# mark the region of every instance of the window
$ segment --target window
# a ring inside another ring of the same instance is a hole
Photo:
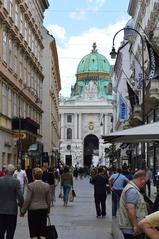
[[[8,58],[8,63],[10,68],[12,68],[12,48],[13,48],[12,44],[12,40],[10,38],[9,41],[9,45]]]
[[[28,81],[27,86],[31,87],[30,86],[31,74],[30,70],[31,72],[31,68],[29,63],[28,65]]]
[[[34,74],[34,69],[31,69],[31,75],[30,86],[33,87]]]
[[[14,46],[14,71],[17,75],[17,67],[18,55],[17,46]]]
[[[18,28],[18,6],[16,2],[15,5],[15,24]]]
[[[26,85],[27,81],[27,63],[25,58],[24,60],[24,82]]]
[[[16,116],[17,116],[17,95],[18,94],[14,93],[13,107],[13,115]]]
[[[67,139],[72,139],[72,130],[73,129],[69,128],[67,130]]]
[[[20,13],[20,33],[23,34],[23,16],[21,12]]]
[[[25,27],[24,32],[24,38],[26,42],[27,40],[27,23],[25,19],[24,29]]]
[[[37,59],[37,44],[38,44],[35,38],[35,56]]]
[[[23,58],[22,53],[20,53],[19,66],[19,75],[20,79],[23,79],[22,73],[23,71]]]
[[[8,0],[4,0],[4,8],[7,9],[8,9]]]
[[[13,5],[13,0],[10,0],[9,3],[9,13],[10,17],[12,17],[12,13]]]
[[[6,62],[7,62],[7,54],[6,56],[7,52],[7,35],[5,31],[3,31],[3,61]]]
[[[28,44],[31,49],[31,29],[29,28],[28,40]]]
[[[8,117],[10,117],[11,119],[12,115],[12,97],[11,90],[9,87],[8,92]]]
[[[2,87],[2,114],[6,115],[7,103],[7,91],[6,86],[3,82]]]
[[[24,118],[28,117],[26,115],[26,104],[25,100],[23,104],[24,114]]]
[[[67,115],[67,122],[70,123],[72,122],[72,115]]]
[[[32,44],[31,48],[33,53],[34,53],[34,38],[35,40],[34,35],[32,35]]]

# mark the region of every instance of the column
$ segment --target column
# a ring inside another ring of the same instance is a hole
[[[61,116],[61,138],[63,141],[64,137],[64,129],[65,131],[64,126],[64,113],[62,113]]]
[[[99,123],[100,127],[100,136],[104,134],[104,129],[103,131],[104,127],[104,121],[103,114],[100,114],[100,119]]]
[[[108,118],[109,116],[108,115],[104,115],[104,119],[105,127],[105,132],[103,132],[105,136],[106,135],[108,134]]]
[[[80,112],[79,114],[79,139],[81,139],[81,116],[82,116]]]
[[[76,140],[77,138],[77,113],[75,113],[74,118],[74,136]]]

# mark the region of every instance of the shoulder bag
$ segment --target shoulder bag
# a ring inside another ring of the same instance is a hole
[[[45,238],[50,239],[57,239],[58,237],[58,235],[55,225],[51,225],[51,221],[49,216],[48,217],[47,233],[47,237]]]

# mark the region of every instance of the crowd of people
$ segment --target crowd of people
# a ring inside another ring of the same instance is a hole
[[[151,194],[152,173],[151,169],[147,167],[146,169],[142,170],[137,169],[133,171],[128,168],[126,164],[122,166],[124,167],[116,169],[114,168],[108,169],[105,167],[93,167],[90,173],[90,183],[94,185],[94,198],[97,217],[105,217],[106,213],[106,203],[107,195],[111,190],[112,210],[112,217],[116,218],[118,214],[118,220],[120,229],[125,239],[159,239],[159,233],[158,229],[159,225],[159,193],[158,193],[154,202],[152,202],[150,198]]]
[[[152,172],[148,167],[144,170],[135,170],[134,172],[125,165],[120,169],[112,168],[108,169],[104,166],[95,167],[93,166],[88,170],[80,168],[76,166],[74,168],[66,165],[60,168],[50,168],[46,165],[32,169],[28,167],[26,170],[22,170],[20,165],[17,166],[17,170],[12,164],[8,165],[4,165],[0,173],[0,190],[1,194],[0,201],[0,239],[4,239],[4,235],[6,234],[8,239],[13,239],[17,223],[18,205],[20,208],[20,216],[23,217],[27,211],[28,222],[28,226],[30,234],[30,238],[35,239],[45,239],[47,235],[46,225],[47,223],[47,217],[50,211],[51,206],[53,206],[55,199],[55,193],[56,185],[60,184],[60,195],[62,195],[63,201],[63,206],[67,208],[70,193],[73,189],[74,183],[73,176],[77,179],[78,177],[89,176],[90,180],[89,182],[94,186],[94,199],[97,218],[106,218],[106,205],[107,195],[111,193],[112,207],[112,218],[118,217],[120,229],[125,239],[145,239],[145,234],[151,239],[155,239],[159,238],[159,232],[156,227],[159,227],[159,194],[157,194],[154,204],[150,199],[151,193]]]
[[[36,167],[33,169],[27,168],[26,171],[21,169],[21,165],[18,165],[16,170],[13,164],[4,165],[0,173],[0,190],[1,194],[0,201],[0,239],[4,239],[6,234],[6,239],[13,239],[17,223],[18,207],[19,205],[20,215],[23,218],[27,211],[29,234],[30,232],[30,238],[35,239],[43,239],[47,238],[47,218],[54,201],[55,201],[55,188],[58,183],[60,183],[60,187],[63,191],[63,195],[64,206],[67,206],[70,192],[71,188],[73,189],[73,175],[70,171],[68,166],[64,166],[61,170],[57,169],[49,168],[45,165],[42,167]]]

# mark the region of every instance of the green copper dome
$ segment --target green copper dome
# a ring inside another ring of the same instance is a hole
[[[88,72],[95,73],[110,73],[111,68],[109,63],[105,56],[102,55],[98,53],[96,47],[96,43],[93,44],[93,49],[91,53],[83,57],[79,64],[77,68],[77,75],[79,74],[86,73],[90,73]]]

